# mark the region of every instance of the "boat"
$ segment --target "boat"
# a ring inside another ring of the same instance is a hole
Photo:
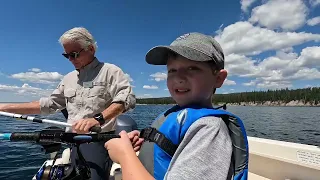
[[[270,179],[275,180],[320,180],[320,147],[318,146],[275,140],[253,137],[248,137],[249,147],[249,179],[266,180]]]
[[[249,168],[248,179],[251,180],[320,180],[320,147],[316,146],[282,141],[253,137],[248,137],[249,147]],[[111,170],[110,175],[110,179],[115,180],[121,180],[121,167],[118,163],[114,163]]]
[[[283,141],[252,137],[248,136],[249,150],[249,170],[248,179],[259,180],[320,180],[320,147],[318,146]],[[43,163],[38,172],[42,172],[46,171],[46,174],[51,171],[49,166],[65,164],[67,169],[72,164],[70,161],[70,149],[66,147],[60,157],[56,158],[57,151],[61,150],[61,144],[43,144],[46,150],[51,153],[51,157]],[[123,130],[129,132],[137,129],[137,124],[130,116],[123,114],[117,117],[115,125],[115,134],[104,134],[103,137],[107,139],[117,137],[119,132]],[[60,122],[56,122],[51,120],[41,119],[34,117],[2,112],[1,114],[6,116],[28,120],[35,122],[44,123],[58,124],[66,126],[70,125]],[[121,167],[118,163],[113,163],[110,174],[110,180],[122,180]],[[72,139],[87,142],[88,138],[87,135],[72,137],[75,135],[71,133]],[[44,130],[43,132],[54,132],[58,131],[58,134],[64,133],[64,129],[49,129]],[[27,139],[34,139],[40,135],[27,132],[26,135]],[[7,134],[1,134],[0,139],[8,139],[12,140],[11,137],[12,133]],[[24,141],[25,139],[20,132],[15,137]],[[83,172],[88,172],[88,167],[82,168]],[[37,172],[31,180],[36,180]],[[90,141],[96,135],[91,135]],[[47,136],[53,137],[52,133]],[[85,163],[84,159],[81,160]]]
[[[248,137],[249,147],[249,170],[248,179],[251,180],[320,180],[320,147],[312,145],[302,144],[290,142],[267,139],[254,137]],[[117,118],[116,129],[116,134],[123,130],[129,131],[137,129],[136,122],[129,116],[125,115],[121,115]],[[110,174],[110,180],[122,180],[121,167],[118,163],[113,163]],[[62,158],[57,159],[58,162],[67,162],[63,153]],[[43,165],[52,165],[52,159],[48,159]],[[68,150],[64,153],[70,153]],[[35,180],[34,176],[33,180]]]

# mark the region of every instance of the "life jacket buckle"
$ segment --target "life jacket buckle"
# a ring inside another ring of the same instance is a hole
[[[152,135],[157,132],[155,128],[149,127],[148,128],[142,129],[142,131],[140,133],[140,138],[144,138],[144,140],[148,141],[152,140],[153,135],[152,137]]]

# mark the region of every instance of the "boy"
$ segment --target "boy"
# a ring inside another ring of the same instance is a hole
[[[152,49],[147,53],[146,58],[147,63],[155,65],[167,65],[168,74],[167,81],[167,86],[172,97],[176,101],[177,105],[162,114],[153,122],[152,127],[141,130],[140,137],[145,141],[141,147],[139,157],[136,156],[135,150],[139,150],[141,142],[137,137],[138,133],[134,132],[128,134],[124,131],[120,133],[121,138],[109,140],[105,145],[112,160],[121,164],[123,179],[193,179],[229,179],[233,176],[234,179],[247,179],[248,163],[248,146],[246,133],[243,124],[239,118],[225,111],[217,110],[212,107],[212,97],[215,92],[216,88],[220,88],[227,76],[227,72],[224,68],[224,54],[219,44],[215,41],[213,37],[197,33],[190,33],[179,37],[169,46],[159,46]]]

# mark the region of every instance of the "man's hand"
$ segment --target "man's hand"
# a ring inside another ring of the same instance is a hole
[[[129,131],[128,136],[131,142],[135,152],[139,151],[141,147],[142,143],[143,145],[144,140],[143,138],[139,138],[140,132],[136,130],[130,132]]]
[[[80,134],[88,133],[90,128],[97,125],[100,126],[99,122],[93,118],[89,118],[85,119],[82,119],[73,124],[72,127],[73,132]]]

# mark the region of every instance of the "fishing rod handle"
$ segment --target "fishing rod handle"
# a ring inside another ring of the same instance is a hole
[[[100,133],[102,129],[101,128],[100,126],[94,126],[90,128],[89,131],[94,132]]]
[[[10,137],[10,141],[34,141],[34,142],[38,141],[40,136],[40,132],[14,132],[16,133],[12,133]]]
[[[97,141],[99,142],[103,141],[101,142],[105,142],[114,138],[120,138],[120,135],[114,134],[98,134]]]
[[[82,143],[99,142],[106,142],[114,138],[120,138],[120,136],[115,134],[104,133],[102,134],[89,134],[91,135],[85,134],[81,134],[73,136],[72,139],[69,139],[73,142],[72,143],[82,144]]]

